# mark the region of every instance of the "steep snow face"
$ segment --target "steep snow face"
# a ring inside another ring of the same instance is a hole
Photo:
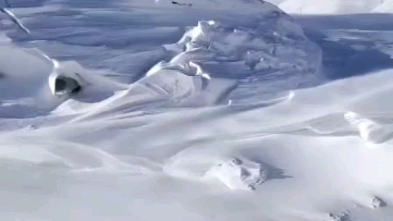
[[[281,9],[288,13],[303,14],[341,14],[364,13],[389,13],[393,11],[393,1],[389,0],[269,0],[267,1],[278,5]]]

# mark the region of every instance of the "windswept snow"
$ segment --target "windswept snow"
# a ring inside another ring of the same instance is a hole
[[[344,18],[308,17],[293,18],[270,3],[256,0],[176,1],[113,1],[59,0],[26,2],[17,0],[9,8],[31,32],[28,36],[5,16],[0,18],[0,158],[2,179],[0,183],[0,217],[4,220],[239,220],[320,220],[361,221],[388,220],[392,218],[392,193],[393,177],[389,171],[392,166],[393,110],[390,100],[393,89],[391,33],[377,29],[370,32],[348,28]],[[55,78],[62,76],[74,79],[82,89],[76,93],[54,93]]]
[[[393,12],[393,0],[267,0],[267,1],[277,5],[283,10],[288,13],[301,14],[343,14],[366,13],[389,13]]]

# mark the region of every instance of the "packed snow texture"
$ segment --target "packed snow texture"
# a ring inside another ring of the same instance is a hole
[[[393,13],[393,0],[267,0],[267,1],[277,5],[283,10],[288,13],[303,14],[344,14],[367,13]]]
[[[315,24],[331,25],[329,18],[296,18],[299,23],[309,28],[304,29],[291,17],[270,3],[256,0],[177,1],[155,0],[144,1],[42,0],[33,1],[15,0],[8,7],[30,31],[25,33],[5,15],[0,17],[0,157],[2,179],[0,183],[0,217],[4,220],[160,220],[295,220],[349,220],[353,221],[388,220],[393,218],[391,210],[393,177],[388,168],[392,168],[393,108],[390,101],[393,80],[389,32],[366,32],[342,29],[315,30]],[[56,93],[56,79],[60,77],[72,78],[82,88],[74,93]]]

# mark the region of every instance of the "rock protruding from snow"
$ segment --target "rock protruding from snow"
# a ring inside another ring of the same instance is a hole
[[[356,128],[359,132],[361,138],[366,141],[372,143],[376,144],[385,142],[386,141],[392,137],[393,133],[393,131],[391,127],[379,124],[378,123],[364,117],[354,112],[349,112],[345,113],[344,118]]]
[[[263,183],[267,178],[268,170],[260,164],[250,161],[237,158],[233,158],[233,159],[220,163],[214,166],[206,172],[205,177],[211,178],[216,178],[229,188],[234,190],[238,189],[245,190],[255,190],[256,186]]]
[[[387,205],[387,203],[380,198],[376,197],[373,197],[372,200],[372,206],[375,210],[377,208],[386,207]]]

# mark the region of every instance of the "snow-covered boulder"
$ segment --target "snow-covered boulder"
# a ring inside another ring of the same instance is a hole
[[[384,207],[388,206],[387,205],[387,203],[385,201],[378,197],[373,197],[372,200],[372,208],[374,209]]]
[[[215,178],[221,182],[226,186],[231,189],[238,190],[255,190],[256,186],[261,184],[267,179],[268,175],[268,169],[260,164],[251,161],[238,158],[234,158],[229,160],[221,162],[214,166],[209,169],[206,173],[204,177],[207,178]]]

